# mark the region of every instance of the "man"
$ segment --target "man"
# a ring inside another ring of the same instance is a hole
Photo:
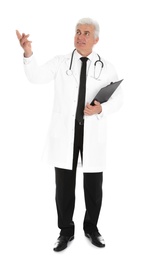
[[[100,58],[98,54],[93,52],[93,48],[99,39],[99,26],[97,22],[89,18],[83,18],[77,22],[74,40],[75,49],[72,53],[62,56],[56,56],[42,66],[38,66],[31,48],[31,43],[28,39],[29,35],[21,34],[17,31],[17,36],[24,51],[24,64],[25,72],[29,80],[34,83],[47,83],[54,79],[55,91],[51,125],[45,150],[47,153],[48,161],[54,165],[56,177],[56,202],[58,217],[58,226],[61,230],[53,251],[57,252],[66,248],[69,242],[74,239],[74,224],[73,217],[75,202],[75,187],[76,173],[78,158],[80,153],[83,167],[84,181],[84,189],[86,209],[83,225],[84,233],[90,240],[92,244],[98,247],[104,247],[105,243],[97,227],[102,201],[102,189],[103,171],[105,168],[106,128],[106,119],[107,115],[119,109],[122,102],[122,92],[120,86],[115,92],[108,102],[101,104],[95,100],[93,107],[90,103],[98,91],[110,83],[118,80],[115,70],[110,63]]]

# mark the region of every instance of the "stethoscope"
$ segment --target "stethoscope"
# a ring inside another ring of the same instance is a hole
[[[102,70],[104,66],[104,63],[102,61],[100,56],[98,55],[100,54],[97,54],[98,58],[99,59],[95,61],[94,66],[94,79],[98,80],[101,74]],[[72,65],[74,53],[76,50],[77,49],[74,49],[71,56],[70,64],[69,68],[66,72],[67,75],[70,76],[73,74],[72,69]],[[97,78],[95,71],[96,71],[97,62],[98,63],[100,63],[101,67],[100,65],[100,70]]]

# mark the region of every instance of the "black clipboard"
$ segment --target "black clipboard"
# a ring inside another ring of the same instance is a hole
[[[90,104],[91,105],[92,105],[93,107],[94,103],[95,100],[101,103],[107,102],[108,100],[112,95],[118,87],[123,80],[124,79],[120,80],[115,82],[113,82],[106,86],[100,89],[98,93],[96,95]]]

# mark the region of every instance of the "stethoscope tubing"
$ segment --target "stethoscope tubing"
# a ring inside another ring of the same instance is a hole
[[[71,55],[70,65],[68,70],[66,72],[67,75],[70,76],[72,75],[72,67],[74,52],[77,50],[75,49],[74,49]],[[95,61],[94,66],[95,68],[96,66],[96,65],[99,61],[101,64],[101,70],[103,69],[104,65],[104,63],[103,63],[99,54],[97,54],[98,56],[98,60]],[[100,73],[98,78],[94,78],[97,79],[100,77],[101,71]]]

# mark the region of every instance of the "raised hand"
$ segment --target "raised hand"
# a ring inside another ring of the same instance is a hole
[[[31,41],[28,40],[29,34],[25,35],[27,34],[22,33],[22,35],[20,34],[18,30],[16,30],[16,34],[21,46],[24,50],[24,55],[25,57],[29,57],[33,54],[32,53]]]

